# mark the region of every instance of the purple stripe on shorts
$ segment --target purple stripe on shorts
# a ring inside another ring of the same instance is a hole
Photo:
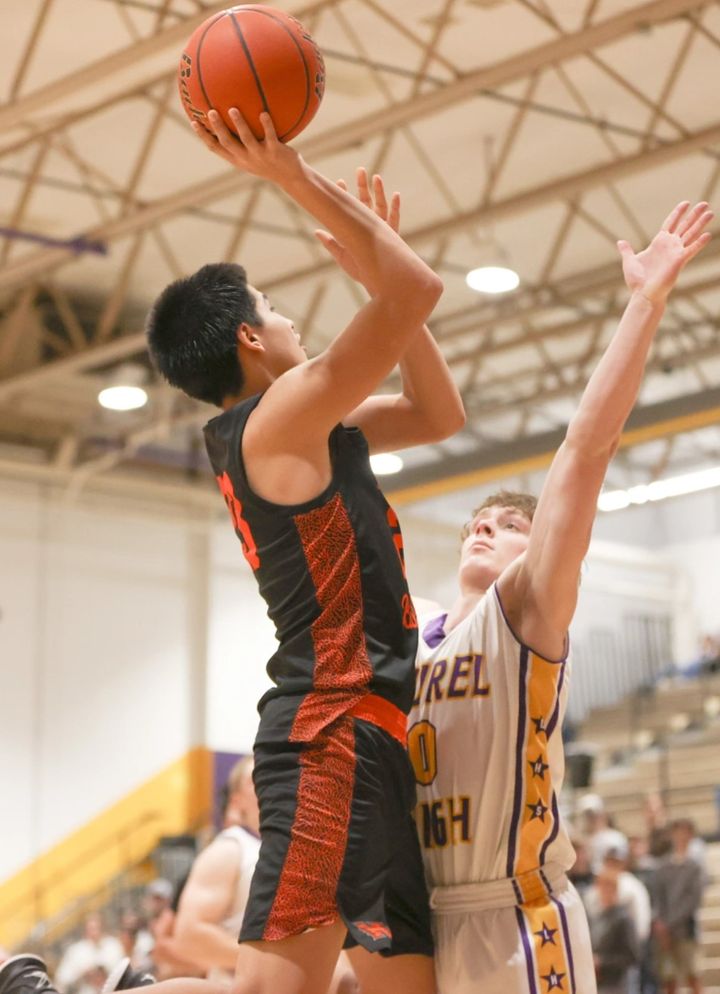
[[[535,968],[531,946],[528,938],[524,916],[520,908],[515,908],[519,930],[521,935],[527,968],[530,994],[537,994],[537,988],[535,980]]]
[[[443,641],[446,636],[444,628],[445,622],[447,618],[447,613],[446,613],[430,620],[423,629],[422,636],[426,644],[431,648],[436,648]]]
[[[520,886],[514,878],[511,879],[512,884],[516,898],[518,904],[522,904],[524,900]]]
[[[508,855],[506,876],[510,877],[514,876],[514,869],[518,826],[522,809],[523,791],[524,752],[526,725],[526,685],[528,669],[528,651],[527,647],[522,647],[520,655],[519,694],[519,706],[516,747],[514,799],[508,846]]]
[[[560,675],[558,681],[556,701],[554,709],[547,727],[547,739],[549,740],[558,722],[560,709],[561,695],[564,679],[566,666],[566,662],[561,663]]]
[[[551,833],[545,841],[542,847],[539,860],[540,866],[544,865],[547,850],[557,837],[559,830],[559,824],[560,820],[556,794],[553,790],[551,801],[551,808],[553,820],[553,827]]]
[[[566,950],[570,974],[571,986],[571,990],[567,994],[577,994],[574,968],[574,964],[567,917],[564,907],[560,901],[554,897],[550,898],[557,907],[561,923]]]

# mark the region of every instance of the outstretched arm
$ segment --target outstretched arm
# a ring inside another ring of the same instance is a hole
[[[627,242],[619,242],[624,275],[632,295],[612,340],[588,382],[577,411],[550,468],[536,510],[525,555],[505,571],[498,584],[503,602],[521,638],[539,652],[556,658],[562,653],[565,637],[576,606],[580,568],[589,545],[600,490],[610,462],[618,446],[623,426],[636,400],[641,383],[647,356],[669,295],[682,268],[707,244],[711,235],[703,232],[713,216],[704,202],[689,210],[690,204],[684,201],[675,208],[647,249],[635,256]]]

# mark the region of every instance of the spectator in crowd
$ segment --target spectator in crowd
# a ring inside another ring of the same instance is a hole
[[[698,956],[697,915],[702,901],[703,869],[688,851],[695,834],[694,825],[689,819],[678,819],[670,825],[672,852],[662,860],[656,871],[653,888],[655,918],[654,931],[657,938],[660,956],[660,971],[666,994],[675,994],[679,986],[686,982],[694,994],[700,994],[701,984],[698,975]]]
[[[628,871],[629,848],[626,842],[623,846],[615,845],[606,852],[601,872],[611,876],[616,880],[617,904],[623,908],[633,923],[638,955],[638,962],[629,968],[628,975],[629,990],[636,994],[640,986],[640,966],[650,956],[649,947],[651,933],[652,917],[650,896],[646,887],[638,878]],[[603,906],[602,886],[599,877],[593,885],[587,889],[583,898],[589,918],[599,914]]]
[[[85,919],[83,937],[69,945],[60,960],[56,973],[57,983],[61,990],[78,989],[88,975],[96,976],[98,968],[108,974],[123,957],[123,948],[119,939],[105,933],[101,915],[93,913]]]
[[[707,633],[701,637],[697,655],[686,663],[678,665],[677,670],[679,674],[685,677],[694,677],[717,672],[720,668],[720,637]]]
[[[610,820],[602,800],[597,794],[584,794],[579,800],[576,809],[579,820],[579,829],[588,848],[591,868],[594,874],[600,873],[607,851],[613,847],[627,847],[627,838],[610,824]]]
[[[592,912],[588,911],[589,924],[598,985],[598,994],[629,994],[630,971],[639,963],[639,949],[633,921],[618,899],[618,873],[609,869],[603,869],[596,878],[598,901]]]
[[[667,856],[672,850],[671,827],[667,812],[662,796],[659,792],[651,792],[645,797],[644,812],[647,830],[649,854],[657,859]],[[702,838],[696,834],[693,826],[693,834],[688,847],[688,855],[700,865],[703,872],[703,877],[707,882],[707,849],[706,844]]]

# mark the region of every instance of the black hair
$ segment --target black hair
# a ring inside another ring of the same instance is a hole
[[[155,367],[169,383],[181,389],[190,396],[220,407],[225,397],[240,394],[244,383],[244,375],[237,353],[237,329],[242,322],[257,326],[262,323],[256,308],[256,301],[248,287],[246,271],[238,264],[217,263],[206,265],[190,276],[179,279],[168,285],[156,300],[148,316],[146,327],[149,351]]]

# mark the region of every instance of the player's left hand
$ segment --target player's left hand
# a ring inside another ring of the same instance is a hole
[[[382,177],[378,175],[372,176],[372,190],[367,171],[363,166],[356,170],[357,199],[389,225],[393,231],[398,232],[400,221],[400,194],[395,192],[388,201]],[[315,233],[317,238],[344,271],[357,282],[361,282],[359,269],[350,253],[327,231],[317,230]],[[336,185],[347,192],[347,184],[341,178]]]
[[[636,255],[627,241],[617,242],[622,259],[623,271],[626,284],[631,291],[641,294],[653,303],[664,303],[684,266],[706,246],[711,238],[711,234],[705,230],[714,217],[706,202],[700,202],[690,209],[690,202],[684,201],[675,207],[665,221],[661,229],[646,249]]]

